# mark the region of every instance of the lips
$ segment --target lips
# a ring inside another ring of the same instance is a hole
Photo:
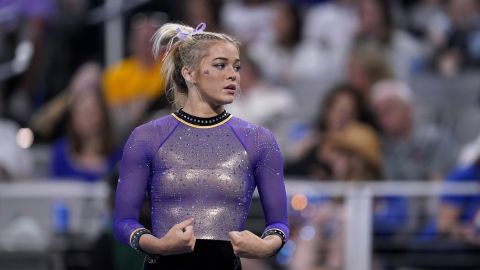
[[[231,90],[235,91],[236,89],[236,85],[235,84],[231,84],[225,87],[223,88],[227,90]]]

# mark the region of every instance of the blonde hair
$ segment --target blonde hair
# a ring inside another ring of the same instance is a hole
[[[166,23],[156,31],[152,38],[153,42],[153,46],[152,51],[154,56],[158,56],[161,50],[166,48],[166,52],[163,59],[162,72],[167,90],[167,97],[170,101],[173,96],[173,103],[176,108],[181,108],[186,100],[188,89],[186,82],[181,73],[182,68],[186,67],[192,70],[198,69],[201,59],[205,56],[208,46],[213,42],[222,41],[232,43],[239,49],[240,43],[235,39],[223,33],[205,32],[186,25],[175,23]]]

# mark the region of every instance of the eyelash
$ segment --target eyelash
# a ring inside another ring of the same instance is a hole
[[[221,69],[225,68],[225,64],[216,64],[213,66],[219,69]],[[238,66],[234,66],[234,68],[237,72],[240,71],[241,67],[239,64]]]

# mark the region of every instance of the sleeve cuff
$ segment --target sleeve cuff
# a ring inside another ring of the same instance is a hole
[[[279,252],[283,247],[288,240],[287,236],[283,230],[276,228],[270,228],[268,229],[267,229],[263,232],[261,237],[262,239],[270,235],[276,235],[280,237],[282,242],[281,246],[270,256],[273,256]]]
[[[146,255],[146,259],[148,263],[152,264],[156,262],[158,258],[158,256],[156,255],[150,254],[141,249],[139,242],[141,236],[145,234],[151,234],[151,233],[148,229],[144,228],[140,228],[136,229],[131,233],[129,243],[132,248]]]

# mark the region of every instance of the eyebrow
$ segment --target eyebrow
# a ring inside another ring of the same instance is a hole
[[[228,58],[222,57],[217,57],[215,58],[211,61],[220,60],[228,61]],[[235,62],[240,62],[240,59],[235,59],[234,63]]]

